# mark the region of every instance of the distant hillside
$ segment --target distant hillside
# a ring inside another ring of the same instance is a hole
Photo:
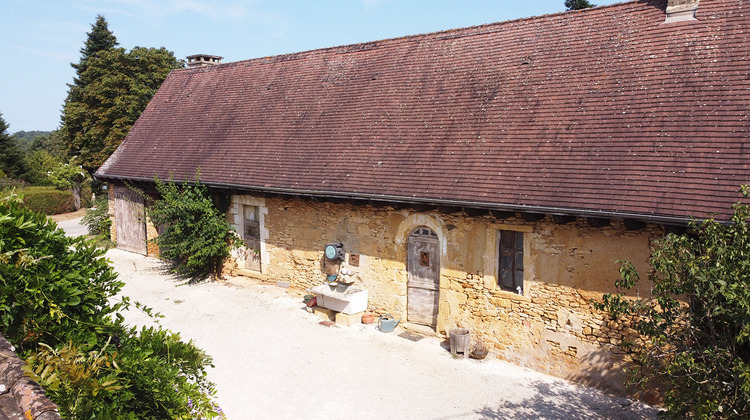
[[[11,135],[16,139],[16,140],[19,147],[25,150],[28,150],[35,139],[40,136],[49,136],[53,131],[39,131],[35,130],[33,131],[19,131]]]

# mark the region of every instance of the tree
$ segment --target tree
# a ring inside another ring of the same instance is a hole
[[[127,298],[115,299],[123,284],[94,243],[82,237],[70,238],[48,218],[25,208],[13,197],[0,198],[0,332],[14,344],[18,353],[29,365],[27,372],[45,388],[49,397],[58,405],[63,418],[78,419],[152,419],[217,417],[218,413],[212,401],[213,385],[206,379],[206,370],[212,359],[190,342],[183,342],[178,335],[159,328],[136,328],[125,325],[120,312],[132,306]]]
[[[590,3],[586,0],[565,0],[565,4],[566,10],[579,10],[589,8],[596,7],[596,5]]]
[[[81,208],[82,200],[81,194],[83,185],[90,182],[90,175],[76,162],[76,158],[72,158],[68,163],[63,163],[54,168],[50,174],[49,178],[54,186],[58,189],[63,190],[69,190],[73,193],[74,199],[74,207],[76,210]]]
[[[163,256],[171,261],[172,271],[194,281],[204,280],[211,275],[220,276],[224,262],[231,256],[231,248],[238,245],[242,242],[209,196],[206,187],[200,183],[199,179],[192,185],[186,182],[181,185],[171,182],[163,182],[156,179],[156,186],[161,198],[146,210],[154,225],[164,227],[157,238],[157,243]]]
[[[67,149],[59,129],[48,133],[38,135],[34,137],[30,145],[29,150],[34,151],[42,150],[45,151],[55,158],[62,159],[67,157]]]
[[[77,72],[77,76],[70,88],[68,96],[63,107],[61,133],[67,146],[69,155],[79,157],[81,164],[89,173],[93,173],[119,145],[170,71],[182,67],[182,63],[174,57],[173,53],[165,49],[135,47],[129,52],[122,48],[115,48],[116,40],[108,30],[104,18],[99,16],[83,48],[81,61],[73,66]]]
[[[60,159],[53,156],[44,149],[29,151],[24,158],[26,170],[22,178],[31,184],[37,186],[45,186],[52,185],[51,173],[62,164]]]
[[[0,112],[0,172],[3,172],[7,176],[13,178],[19,178],[24,173],[25,169],[23,163],[23,153],[16,143],[15,139],[7,133],[8,126]]]
[[[728,224],[710,220],[690,223],[695,235],[669,235],[655,244],[649,261],[652,267],[649,278],[653,285],[652,297],[647,300],[626,298],[623,293],[605,295],[597,307],[608,310],[616,320],[625,317],[635,320],[634,327],[644,339],[631,344],[638,364],[631,383],[645,384],[654,382],[666,386],[665,401],[669,416],[681,418],[750,418],[750,207],[737,202],[733,207],[734,213]],[[615,285],[623,291],[635,287],[640,278],[632,264],[624,262],[621,268],[621,278]],[[749,187],[742,187],[743,195],[748,196]]]
[[[114,34],[109,30],[107,22],[103,15],[98,14],[95,23],[91,25],[91,32],[87,33],[87,39],[80,51],[82,56],[78,64],[71,64],[77,71],[79,78],[85,70],[88,59],[94,56],[99,52],[113,49],[119,44]]]

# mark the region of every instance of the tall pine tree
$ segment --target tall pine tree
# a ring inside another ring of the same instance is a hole
[[[0,112],[0,172],[11,178],[19,178],[24,171],[23,160],[23,154],[17,145],[15,139],[6,132],[9,126],[2,117]],[[2,176],[0,173],[0,179]]]
[[[87,62],[89,58],[94,56],[100,51],[113,50],[118,44],[116,37],[108,28],[108,24],[103,15],[97,15],[96,22],[91,26],[92,30],[87,34],[88,36],[83,48],[79,51],[82,55],[79,63],[71,63],[71,66],[75,68],[79,78],[85,70]]]
[[[183,66],[182,62],[176,59],[172,52],[165,49],[135,47],[130,51],[116,47],[117,39],[108,29],[106,20],[100,14],[81,51],[82,57],[78,64],[71,64],[76,70],[76,75],[63,108],[61,133],[68,149],[68,155],[77,157],[81,165],[90,173],[96,171],[119,145],[170,71]]]
[[[80,49],[81,57],[78,63],[70,63],[77,72],[73,84],[68,84],[69,89],[67,97],[63,106],[62,119],[60,133],[70,156],[89,155],[87,150],[81,150],[86,142],[83,139],[96,121],[92,121],[91,108],[100,105],[93,101],[87,101],[86,93],[95,79],[87,75],[88,63],[101,52],[114,50],[118,43],[114,34],[109,30],[107,20],[101,15],[97,15],[96,21],[92,26],[83,47]],[[85,165],[84,167],[90,172],[96,169]],[[87,160],[85,156],[81,156],[82,159]]]

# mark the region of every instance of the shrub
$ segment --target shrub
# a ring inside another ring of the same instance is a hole
[[[18,194],[23,195],[23,204],[32,211],[48,215],[65,213],[75,211],[73,194],[69,191],[63,191],[50,187],[36,186],[34,187],[29,187],[18,190]]]
[[[125,325],[119,312],[132,306],[126,297],[118,301],[114,298],[123,285],[93,242],[82,237],[68,238],[48,217],[25,208],[11,196],[0,200],[0,331],[15,345],[20,356],[28,361],[28,372],[47,390],[50,397],[58,405],[63,418],[78,419],[109,418],[138,419],[192,418],[214,417],[218,415],[212,404],[213,386],[206,378],[206,370],[212,360],[191,343],[181,342],[178,335],[160,329],[148,328],[136,329]]]
[[[109,216],[108,199],[106,195],[103,195],[96,198],[91,208],[87,209],[85,214],[82,219],[82,223],[86,226],[90,235],[97,236],[109,236],[111,224],[111,219]]]
[[[148,214],[155,226],[162,226],[163,228],[156,240],[161,252],[162,256],[170,260],[171,270],[175,273],[195,281],[203,280],[212,275],[220,275],[224,262],[230,257],[232,248],[242,242],[217,208],[209,195],[205,186],[201,184],[199,179],[192,185],[186,182],[181,185],[173,182],[163,182],[157,179],[155,181],[160,197],[148,210]]]
[[[750,207],[737,202],[729,224],[709,220],[690,223],[695,235],[669,235],[654,245],[649,261],[652,268],[648,278],[653,284],[651,299],[626,299],[623,293],[604,296],[597,308],[609,310],[614,318],[625,316],[635,321],[632,325],[647,341],[632,343],[638,365],[631,383],[647,385],[654,381],[666,385],[665,400],[668,416],[679,418],[750,418],[750,221]],[[637,285],[639,277],[632,264],[624,262],[620,270],[622,279],[615,282],[619,289],[629,289]],[[748,188],[743,186],[743,194],[747,197]]]

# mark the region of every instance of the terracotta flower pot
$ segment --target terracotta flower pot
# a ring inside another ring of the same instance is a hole
[[[362,315],[362,320],[360,321],[364,324],[371,324],[373,323],[375,319],[375,315],[371,313],[366,313]]]

